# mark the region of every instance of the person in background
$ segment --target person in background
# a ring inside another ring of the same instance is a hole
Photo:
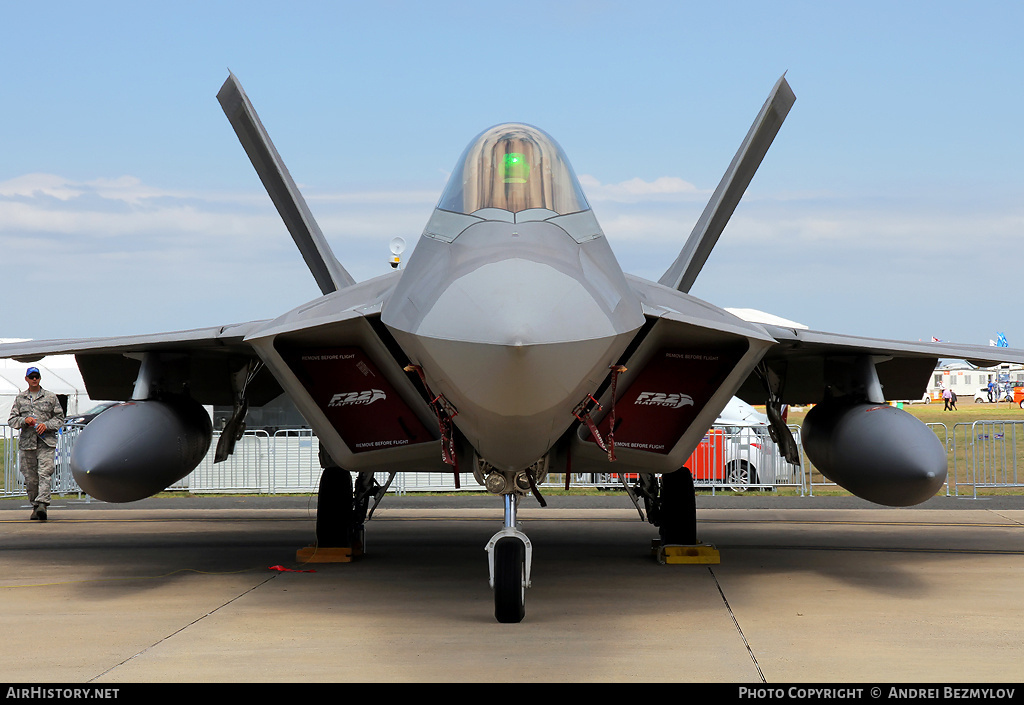
[[[26,373],[27,390],[18,394],[12,407],[8,423],[11,428],[20,429],[19,444],[19,458],[20,468],[25,480],[29,502],[33,505],[31,520],[47,521],[47,510],[51,500],[51,485],[57,441],[57,432],[64,424],[65,412],[55,394],[42,388],[40,370],[35,367],[29,367]]]

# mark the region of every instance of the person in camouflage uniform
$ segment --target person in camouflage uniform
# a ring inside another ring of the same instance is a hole
[[[20,429],[19,446],[19,459],[21,471],[25,478],[29,501],[33,504],[33,510],[30,518],[45,521],[51,498],[51,481],[54,470],[54,461],[57,442],[57,431],[64,425],[65,413],[55,394],[42,388],[40,371],[35,367],[29,367],[26,374],[27,390],[18,394],[12,408],[8,423],[11,428]]]

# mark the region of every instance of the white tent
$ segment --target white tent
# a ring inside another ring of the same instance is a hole
[[[0,359],[0,425],[6,424],[16,395],[28,387],[25,382],[26,371],[30,367],[36,367],[40,369],[42,387],[59,395],[67,397],[66,414],[70,416],[86,412],[95,405],[96,401],[89,398],[83,379],[73,355],[50,355],[34,363],[24,363],[9,359]],[[0,343],[21,342],[22,339],[0,339]]]

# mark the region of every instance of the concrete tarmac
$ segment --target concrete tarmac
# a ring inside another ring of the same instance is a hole
[[[525,499],[519,516],[534,546],[533,586],[527,593],[526,619],[519,625],[496,624],[483,546],[501,524],[501,507],[492,498],[388,498],[367,526],[367,556],[352,564],[297,565],[294,552],[314,540],[315,497],[151,499],[123,506],[56,500],[47,523],[29,521],[24,501],[0,501],[0,660],[6,680],[23,683],[260,682],[511,682],[678,681],[756,683],[1018,682],[1024,680],[1024,601],[1019,594],[1024,574],[1024,498],[927,504],[921,509],[850,508],[843,498],[699,497],[699,536],[721,550],[720,566],[660,566],[648,550],[657,532],[622,498],[550,498],[547,509]],[[270,566],[316,571],[281,573]]]

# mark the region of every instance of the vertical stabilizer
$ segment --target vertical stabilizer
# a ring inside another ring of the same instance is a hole
[[[676,260],[658,282],[688,293],[776,135],[795,100],[795,96],[783,75],[777,82],[684,246]]]
[[[231,73],[216,96],[228,119],[322,292],[327,294],[352,285],[355,281],[336,259],[307,205],[236,77]]]

